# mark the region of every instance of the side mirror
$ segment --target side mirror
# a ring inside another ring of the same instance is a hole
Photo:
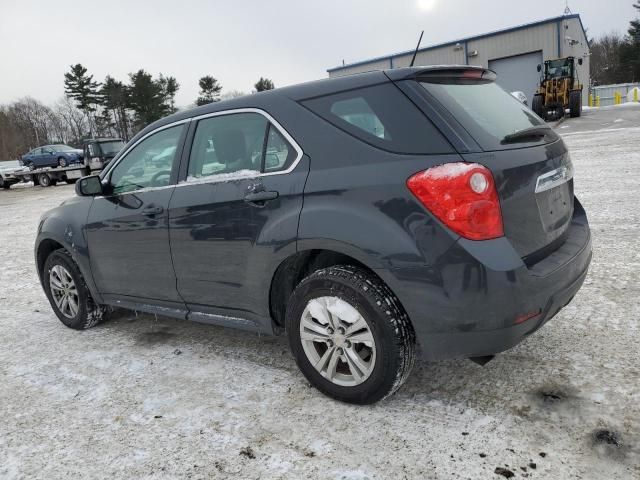
[[[75,189],[77,196],[95,196],[103,193],[103,186],[100,177],[97,175],[91,175],[82,178],[76,182]]]
[[[540,72],[541,72],[542,68],[541,64],[538,64],[537,67],[537,71]]]
[[[578,59],[578,64],[581,65],[583,64],[583,59],[581,58]]]

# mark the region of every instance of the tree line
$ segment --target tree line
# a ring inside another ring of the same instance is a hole
[[[590,41],[590,48],[591,56],[590,60],[591,78],[593,85],[604,85],[620,83],[631,83],[640,82],[640,19],[631,20],[626,36],[614,32]],[[633,6],[640,15],[640,0],[636,0]]]
[[[6,105],[0,105],[0,160],[16,158],[37,146],[48,144],[65,144],[81,147],[83,139],[94,137],[119,137],[127,141],[146,125],[178,110],[175,99],[180,85],[175,77],[160,74],[155,78],[143,69],[129,74],[127,83],[108,76],[101,82],[96,81],[83,65],[75,64],[64,75],[64,96],[54,104],[49,106],[31,97],[26,97]],[[202,105],[248,94],[235,90],[223,93],[222,86],[214,76],[206,75],[199,79],[199,93],[193,104],[188,106]],[[269,79],[261,77],[254,86],[256,92],[273,89],[275,84]]]

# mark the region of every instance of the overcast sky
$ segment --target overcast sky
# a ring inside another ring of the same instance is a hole
[[[127,74],[142,68],[156,76],[159,72],[176,77],[181,86],[177,96],[178,106],[194,102],[198,92],[197,79],[208,74],[215,76],[226,90],[249,91],[260,76],[269,77],[279,86],[325,77],[327,68],[372,57],[414,48],[420,31],[424,29],[423,46],[439,43],[561,15],[565,6],[565,0],[253,0],[105,0],[98,2],[87,0],[0,0],[0,104],[30,96],[50,104],[63,95],[63,75],[71,64],[83,63],[99,82],[108,74],[127,81]],[[580,14],[591,38],[613,31],[626,33],[629,21],[635,14],[632,0],[568,0],[572,12]]]

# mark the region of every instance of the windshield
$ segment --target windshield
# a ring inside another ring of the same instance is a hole
[[[74,148],[66,145],[53,145],[51,148],[55,151],[60,152],[76,150]]]
[[[111,155],[115,156],[124,146],[124,142],[120,141],[111,141],[109,142],[101,142],[99,145],[102,151],[105,156],[111,156]]]
[[[503,89],[493,82],[453,83],[435,83],[421,82],[422,86],[444,106],[485,151],[518,147],[503,145],[502,142],[507,136],[532,127],[546,125],[544,121],[528,108]]]
[[[557,78],[571,76],[571,67],[570,62],[565,59],[560,60],[555,60],[547,62],[547,78]]]

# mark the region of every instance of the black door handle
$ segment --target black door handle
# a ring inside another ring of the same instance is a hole
[[[163,207],[159,206],[149,206],[142,211],[142,214],[146,216],[152,216],[157,215],[163,213],[164,209]]]
[[[254,192],[247,194],[244,198],[245,202],[252,204],[257,204],[255,205],[262,206],[266,202],[278,198],[279,194],[277,191],[257,191],[259,192]]]

